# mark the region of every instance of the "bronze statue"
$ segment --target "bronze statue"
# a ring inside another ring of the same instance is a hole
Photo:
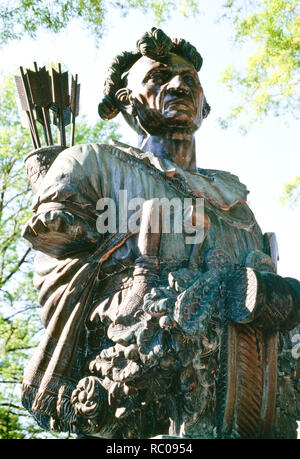
[[[162,30],[153,28],[138,41],[136,51],[122,53],[112,62],[105,84],[105,97],[99,105],[99,115],[106,120],[121,113],[138,135],[138,148],[116,142],[112,145],[79,145],[69,148],[51,147],[33,152],[40,160],[51,152],[55,160],[40,172],[38,168],[27,167],[36,191],[33,206],[35,214],[24,228],[24,236],[38,252],[35,265],[35,284],[39,289],[45,335],[25,372],[23,386],[23,404],[45,429],[76,432],[79,436],[105,438],[146,438],[162,435],[191,438],[295,438],[300,411],[299,363],[292,349],[300,319],[300,284],[296,279],[283,278],[276,274],[277,251],[275,234],[263,234],[246,202],[247,188],[230,172],[199,169],[196,165],[194,134],[210,111],[198,75],[202,62],[201,56],[191,44],[181,39],[171,40]],[[170,203],[170,227],[164,228],[165,203]],[[140,222],[137,231],[133,227],[133,220]],[[124,198],[129,206],[124,217]],[[176,231],[176,221],[182,224],[181,231]],[[187,243],[192,233],[196,237]],[[107,209],[112,201],[115,207]]]

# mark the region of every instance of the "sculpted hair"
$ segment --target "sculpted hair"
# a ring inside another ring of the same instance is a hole
[[[150,31],[145,33],[137,42],[137,49],[132,52],[124,52],[114,58],[108,70],[104,87],[104,96],[98,107],[98,112],[101,118],[106,120],[114,118],[121,110],[120,103],[116,97],[116,93],[127,84],[125,73],[129,71],[132,66],[143,56],[158,60],[164,57],[170,52],[179,55],[189,61],[195,68],[198,73],[201,68],[203,60],[200,54],[193,45],[183,39],[171,39],[160,29],[153,27]],[[127,122],[139,133],[139,129],[133,117],[122,112]],[[206,117],[210,111],[210,107],[205,100],[203,110],[203,116]]]

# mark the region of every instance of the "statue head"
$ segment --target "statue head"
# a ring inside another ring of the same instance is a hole
[[[193,134],[201,125],[203,119],[208,115],[210,108],[205,98],[199,79],[198,73],[202,65],[202,58],[194,46],[182,39],[171,39],[160,29],[152,28],[150,32],[145,33],[137,43],[137,49],[133,52],[125,52],[117,56],[111,64],[105,82],[104,97],[98,108],[100,117],[104,119],[112,119],[121,111],[128,124],[140,135],[163,135],[167,133],[182,133]]]

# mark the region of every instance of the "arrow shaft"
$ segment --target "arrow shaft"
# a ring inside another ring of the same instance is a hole
[[[28,118],[28,125],[30,132],[30,134],[34,149],[37,149],[38,147],[36,143],[35,137],[30,115],[29,111],[26,111],[26,114]]]
[[[66,145],[66,140],[65,129],[65,125],[63,109],[61,111],[61,120],[60,118],[61,124],[60,122],[61,126],[61,145],[64,146]]]
[[[76,111],[77,101],[77,88],[78,76],[76,73],[75,80],[73,83],[72,88],[74,92],[74,98],[72,102],[72,114],[71,133],[70,146],[74,146],[75,128]]]
[[[46,141],[47,143],[47,145],[53,145],[53,142],[51,130],[49,122],[49,117],[48,119],[47,113],[44,107],[42,107],[42,111],[44,123],[45,128],[47,137]]]

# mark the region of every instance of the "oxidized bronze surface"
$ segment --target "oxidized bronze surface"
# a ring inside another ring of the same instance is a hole
[[[194,47],[183,39],[172,40],[159,29],[154,28],[137,42],[137,50],[116,56],[109,69],[99,113],[103,119],[113,119],[120,111],[138,135],[138,148],[117,142],[112,145],[77,145],[71,149],[65,148],[64,128],[66,123],[64,111],[71,102],[72,123],[78,112],[79,89],[76,80],[72,80],[71,101],[67,97],[67,81],[62,73],[53,72],[54,101],[58,109],[62,150],[59,154],[50,147],[47,161],[47,150],[33,152],[27,161],[35,193],[34,216],[24,228],[23,235],[38,252],[35,267],[45,334],[24,375],[22,402],[44,429],[75,432],[82,437],[111,438],[147,438],[163,434],[183,438],[296,438],[296,420],[300,418],[299,363],[292,348],[300,321],[300,284],[296,279],[283,278],[276,274],[277,252],[274,233],[263,234],[246,202],[247,190],[237,177],[225,171],[205,170],[196,167],[196,148],[194,134],[210,111],[198,75],[203,60]],[[38,147],[34,131],[34,121],[29,112],[34,147]],[[21,105],[28,113],[34,99]],[[166,207],[172,226],[165,228]],[[104,233],[101,228],[109,223],[110,229]],[[134,216],[140,227],[133,229]],[[191,234],[198,236],[188,243]],[[175,230],[177,222],[182,231]]]

